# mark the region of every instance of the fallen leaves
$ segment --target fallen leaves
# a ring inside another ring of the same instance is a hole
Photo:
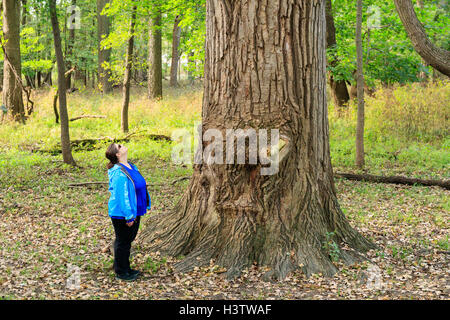
[[[449,227],[448,212],[445,208],[450,192],[439,188],[431,188],[387,185],[382,186],[342,180],[337,182],[339,202],[353,226],[366,236],[372,238],[380,249],[367,252],[370,262],[352,266],[337,265],[340,272],[330,279],[317,274],[307,278],[299,271],[290,274],[282,282],[263,282],[262,277],[266,269],[255,265],[243,271],[240,277],[232,281],[226,280],[226,269],[211,263],[186,274],[173,273],[173,269],[177,259],[150,252],[145,245],[133,243],[132,267],[142,271],[142,275],[133,284],[115,281],[112,265],[113,259],[109,249],[114,236],[110,220],[107,215],[108,191],[92,188],[69,190],[63,188],[65,180],[73,180],[74,173],[69,169],[53,170],[46,168],[47,181],[22,179],[20,187],[14,187],[14,179],[1,180],[5,191],[0,194],[0,296],[19,299],[383,299],[446,299],[450,298],[448,241]],[[159,203],[157,213],[170,209],[183,190],[182,183],[174,185],[168,183],[159,187],[165,191],[155,195],[155,203]],[[66,285],[69,264],[79,267],[80,287],[69,291]],[[376,265],[376,278],[370,271],[370,265]],[[380,280],[379,285],[370,285],[371,278]]]

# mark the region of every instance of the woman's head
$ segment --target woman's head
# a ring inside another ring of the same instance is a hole
[[[107,168],[110,169],[116,164],[120,162],[121,159],[126,159],[128,148],[123,145],[115,143],[112,143],[107,149],[105,154],[106,158],[110,160],[111,161],[107,164]]]

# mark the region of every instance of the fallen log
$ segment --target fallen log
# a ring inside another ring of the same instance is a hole
[[[137,132],[129,134],[123,138],[114,138],[106,136],[107,137],[94,138],[86,139],[72,140],[71,142],[71,146],[74,146],[95,144],[102,141],[121,142],[125,141],[125,142],[129,141],[129,138],[134,135],[141,132]],[[146,137],[152,140],[160,140],[171,141],[170,137],[164,135],[150,134],[151,135],[146,135]]]
[[[187,180],[191,178],[191,176],[183,176],[185,177],[181,177],[177,179],[176,179],[173,181],[172,181],[171,185],[175,185],[177,183],[181,181]]]
[[[334,172],[335,177],[339,177],[344,178],[349,180],[362,181],[374,182],[381,183],[387,183],[407,185],[413,185],[434,186],[438,186],[448,190],[450,189],[450,179],[440,180],[436,180],[413,178],[401,176],[379,176],[367,174],[346,173]]]
[[[100,147],[94,146],[99,142],[105,141],[118,142],[128,142],[131,136],[136,134],[140,132],[136,132],[128,135],[123,138],[115,138],[107,136],[106,137],[94,138],[85,139],[71,140],[71,147],[77,149],[86,148],[86,150],[92,150]],[[59,143],[56,148],[50,150],[34,148],[30,150],[33,152],[49,153],[55,155],[62,153]],[[156,140],[171,141],[170,137],[163,135],[153,134],[145,135],[145,137],[152,140]]]
[[[102,115],[80,115],[82,116],[78,116],[70,119],[69,121],[74,121],[85,118],[106,118],[106,116]]]

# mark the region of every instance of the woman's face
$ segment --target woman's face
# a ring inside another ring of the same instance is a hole
[[[125,146],[121,144],[116,144],[116,145],[118,152],[117,154],[116,154],[118,158],[122,158],[123,156],[127,155],[128,148]]]

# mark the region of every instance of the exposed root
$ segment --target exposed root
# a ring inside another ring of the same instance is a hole
[[[240,191],[223,189],[224,182],[216,177],[214,172],[204,170],[195,172],[188,189],[174,210],[168,214],[151,217],[147,223],[147,227],[140,238],[150,246],[150,250],[158,251],[166,255],[177,256],[184,255],[184,259],[175,265],[175,272],[188,272],[197,267],[208,265],[212,258],[218,266],[228,269],[226,275],[228,279],[238,277],[244,269],[256,265],[270,268],[263,278],[267,280],[283,279],[291,272],[300,268],[307,277],[318,272],[325,276],[333,276],[338,270],[334,263],[338,258],[348,265],[365,260],[361,253],[376,247],[352,228],[341,211],[334,195],[324,183],[320,192],[314,193],[307,187],[300,192],[302,196],[298,202],[292,201],[292,197],[298,197],[289,193],[282,195],[291,201],[289,205],[279,203],[279,194],[275,196],[275,200],[264,206],[252,197],[252,190],[248,190],[248,185],[242,183],[242,189],[232,185]]]

